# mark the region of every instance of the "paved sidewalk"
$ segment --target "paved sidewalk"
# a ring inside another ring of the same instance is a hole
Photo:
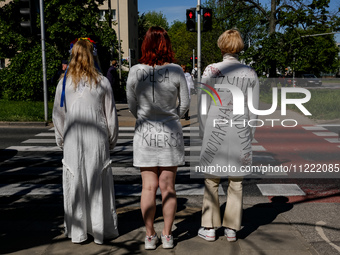
[[[223,229],[217,230],[218,238],[215,242],[208,242],[196,236],[200,225],[202,197],[190,198],[178,197],[178,210],[173,230],[173,234],[175,238],[175,249],[164,250],[160,244],[155,251],[144,251],[144,240],[145,234],[139,206],[138,198],[117,198],[117,207],[120,236],[114,240],[109,241],[102,245],[96,245],[91,237],[85,242],[81,244],[74,244],[63,235],[63,209],[61,196],[51,197],[26,197],[16,200],[16,197],[1,198],[1,227],[2,231],[0,251],[1,254],[77,254],[81,255],[92,254],[192,254],[200,255],[213,254],[229,254],[233,255],[244,254],[302,255],[313,254],[333,254],[331,253],[317,253],[301,234],[299,230],[282,214],[292,209],[293,205],[287,203],[283,200],[270,201],[266,198],[245,198],[244,205],[243,229],[238,233],[238,242],[229,243],[223,235]],[[162,227],[161,205],[158,199],[155,225],[156,231],[160,235]],[[8,205],[6,209],[4,203],[7,198]]]

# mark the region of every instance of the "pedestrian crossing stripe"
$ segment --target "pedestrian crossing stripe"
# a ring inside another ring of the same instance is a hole
[[[302,126],[302,128],[306,129],[304,130],[313,131],[323,131],[323,130],[327,131],[327,129],[321,126]]]
[[[45,196],[50,195],[62,195],[62,184],[0,184],[0,196],[24,195],[31,196],[37,196],[41,195]],[[255,184],[260,191],[263,196],[306,196],[305,192],[296,184]],[[204,192],[204,184],[200,183],[192,183],[188,184],[175,184],[176,196],[203,196]],[[115,196],[132,196],[141,197],[142,184],[131,184],[127,185],[121,184],[115,184]],[[221,183],[218,188],[218,195],[223,196],[227,194],[227,188]],[[161,194],[159,188],[157,191],[157,195]]]
[[[32,152],[36,151],[37,152],[41,152],[45,151],[52,152],[63,151],[57,146],[11,146],[5,149],[10,150],[15,150],[19,152]],[[114,148],[113,152],[133,152],[133,146],[129,145],[119,145]],[[200,146],[186,146],[185,149],[186,152],[200,152]],[[256,146],[252,146],[254,152],[255,151],[266,151],[265,147],[258,145],[254,145]]]
[[[333,136],[337,136],[339,135],[333,132],[314,132],[312,133],[318,136],[323,136],[321,137],[325,136],[329,137]]]
[[[56,135],[53,133],[40,133],[34,136],[39,136],[37,137],[44,136],[53,137]]]
[[[340,143],[340,139],[338,138],[326,138],[324,139],[331,143]]]
[[[257,184],[257,186],[260,190],[263,196],[304,196],[306,195],[304,191],[302,191],[300,187],[296,184]]]
[[[23,143],[54,143],[57,141],[54,139],[29,139],[22,142]]]
[[[340,143],[340,134],[338,133],[333,132],[329,132],[328,129],[324,128],[326,126],[336,127],[339,126],[340,128],[340,125],[336,124],[325,124],[325,125],[307,126],[302,126],[305,130],[312,131],[316,131],[311,133],[319,137],[332,137],[330,138],[325,138],[323,139],[331,143]],[[331,138],[333,137],[338,137],[336,138]],[[339,147],[340,149],[340,146],[338,146]]]
[[[11,146],[5,149],[10,150],[15,150],[19,152],[34,152],[34,151],[38,152],[42,152],[46,151],[46,152],[63,151],[57,146]]]

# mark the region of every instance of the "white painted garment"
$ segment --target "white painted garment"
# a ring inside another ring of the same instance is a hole
[[[67,78],[65,93],[65,100],[64,107],[60,107],[60,102],[62,90],[62,79],[58,84],[56,92],[53,110],[53,120],[57,145],[63,149],[63,181],[65,234],[76,244],[87,240],[87,234],[92,234],[96,243],[102,244],[105,239],[111,239],[118,236],[117,219],[112,171],[110,165],[110,148],[113,149],[116,143],[118,135],[118,122],[114,98],[111,86],[107,78],[101,76],[100,81],[97,87],[93,84],[91,88],[87,82],[82,79],[75,90],[73,85],[71,77]]]
[[[250,174],[242,171],[242,166],[251,166],[252,162],[252,140],[254,136],[255,129],[257,116],[250,112],[248,106],[248,90],[252,90],[252,102],[255,109],[258,109],[259,103],[259,83],[256,72],[248,66],[241,64],[235,55],[224,54],[222,62],[212,64],[206,67],[202,77],[202,84],[201,88],[208,89],[204,84],[210,85],[215,88],[221,100],[221,103],[213,92],[212,94],[216,100],[216,104],[207,94],[207,114],[201,116],[201,128],[204,133],[200,156],[200,166],[212,167],[213,175],[218,177],[237,176],[242,176]],[[228,89],[224,88],[217,88],[216,84],[229,85],[236,87],[242,96],[237,96]],[[234,107],[236,108],[237,100],[242,102],[238,108],[243,108],[245,114],[233,114]],[[199,93],[200,98],[203,92]]]
[[[187,85],[183,70],[178,64],[169,64],[154,67],[142,64],[139,64],[132,67],[130,70],[127,82],[127,98],[129,107],[132,114],[137,117],[133,143],[133,150],[134,154],[133,161],[133,165],[137,167],[170,166],[176,166],[185,164],[183,134],[180,119],[185,113],[189,107],[189,98]]]

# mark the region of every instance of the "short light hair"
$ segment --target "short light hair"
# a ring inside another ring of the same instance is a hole
[[[233,29],[229,29],[231,30],[227,30],[222,34],[221,34],[217,41],[218,46],[221,50],[223,54],[228,53],[232,54],[236,54],[243,50],[244,46],[244,43],[240,33],[237,30]]]

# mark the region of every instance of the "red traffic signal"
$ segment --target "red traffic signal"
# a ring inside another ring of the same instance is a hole
[[[203,31],[208,31],[212,30],[212,9],[204,8],[203,11]]]
[[[191,32],[195,32],[196,30],[196,12],[195,14],[196,9],[194,8],[190,8],[192,9],[187,9],[186,12],[186,26],[187,30]]]
[[[211,13],[209,12],[205,12],[203,16],[206,18],[207,18],[211,17]]]

